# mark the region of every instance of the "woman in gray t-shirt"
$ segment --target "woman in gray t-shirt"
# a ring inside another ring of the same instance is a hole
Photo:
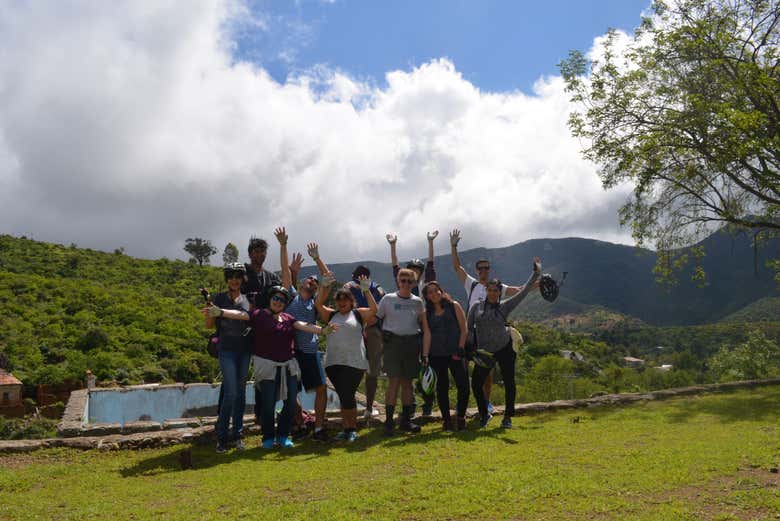
[[[331,325],[338,325],[337,331],[330,335],[327,339],[325,361],[325,372],[335,388],[341,404],[343,432],[336,436],[337,440],[355,441],[357,437],[357,407],[355,395],[358,386],[368,368],[363,333],[363,325],[377,314],[377,304],[370,290],[370,280],[363,276],[359,278],[360,288],[367,300],[369,308],[356,308],[355,298],[350,288],[342,288],[337,291],[335,298],[336,309],[325,306],[325,301],[329,293],[329,288],[333,282],[332,273],[323,278],[323,288],[319,291],[315,306],[321,319]]]

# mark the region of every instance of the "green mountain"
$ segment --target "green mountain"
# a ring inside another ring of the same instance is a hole
[[[752,322],[775,322],[780,320],[780,298],[776,297],[765,297],[754,302],[735,312],[728,315],[721,320],[721,322],[739,323]]]

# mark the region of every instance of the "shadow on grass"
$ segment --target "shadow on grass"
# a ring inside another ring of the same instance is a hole
[[[708,395],[702,396],[698,399],[676,400],[669,404],[669,411],[665,415],[671,423],[684,423],[700,414],[705,414],[715,416],[723,423],[727,423],[743,421],[763,421],[773,418],[777,418],[780,413],[780,391],[776,390],[771,391],[761,390],[750,396],[743,393],[735,395],[728,394]]]

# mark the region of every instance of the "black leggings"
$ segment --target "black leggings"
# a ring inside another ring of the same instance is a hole
[[[333,365],[325,368],[325,372],[333,385],[339,398],[341,404],[341,408],[345,410],[356,409],[357,406],[355,398],[355,394],[365,371],[361,369],[343,365]]]
[[[510,417],[514,415],[514,408],[516,397],[515,368],[516,354],[511,343],[494,354],[494,358],[496,361],[503,379],[505,391],[505,417]],[[482,387],[491,369],[486,368],[475,365],[472,374],[472,391],[475,397],[478,407],[480,416],[484,418],[487,414],[487,406],[486,401]]]
[[[438,404],[443,420],[450,420],[449,381],[449,373],[451,372],[457,388],[457,402],[456,413],[458,417],[465,417],[468,403],[469,391],[468,376],[464,359],[455,360],[450,356],[431,356],[429,362],[437,376],[436,392],[438,400]]]

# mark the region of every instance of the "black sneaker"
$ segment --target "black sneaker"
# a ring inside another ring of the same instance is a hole
[[[493,415],[489,413],[487,413],[485,417],[480,417],[480,421],[479,424],[480,428],[486,428],[491,419],[492,419]]]
[[[389,421],[385,421],[384,426],[383,434],[389,437],[394,435],[395,433],[395,426],[394,421],[390,420]]]
[[[219,454],[225,454],[228,450],[227,446],[224,443],[218,442],[216,448],[216,453]]]
[[[432,411],[433,407],[432,404],[423,404],[422,409],[422,416],[425,417],[429,417],[432,415]]]
[[[242,439],[237,439],[239,440],[234,441],[232,445],[238,451],[244,451],[246,447]]]
[[[329,439],[327,432],[327,431],[323,428],[318,431],[315,430],[315,431],[312,436],[313,441],[323,442],[327,442]]]
[[[413,423],[409,420],[405,421],[402,421],[399,428],[403,431],[413,433],[418,433],[421,431],[421,427],[417,424]]]

